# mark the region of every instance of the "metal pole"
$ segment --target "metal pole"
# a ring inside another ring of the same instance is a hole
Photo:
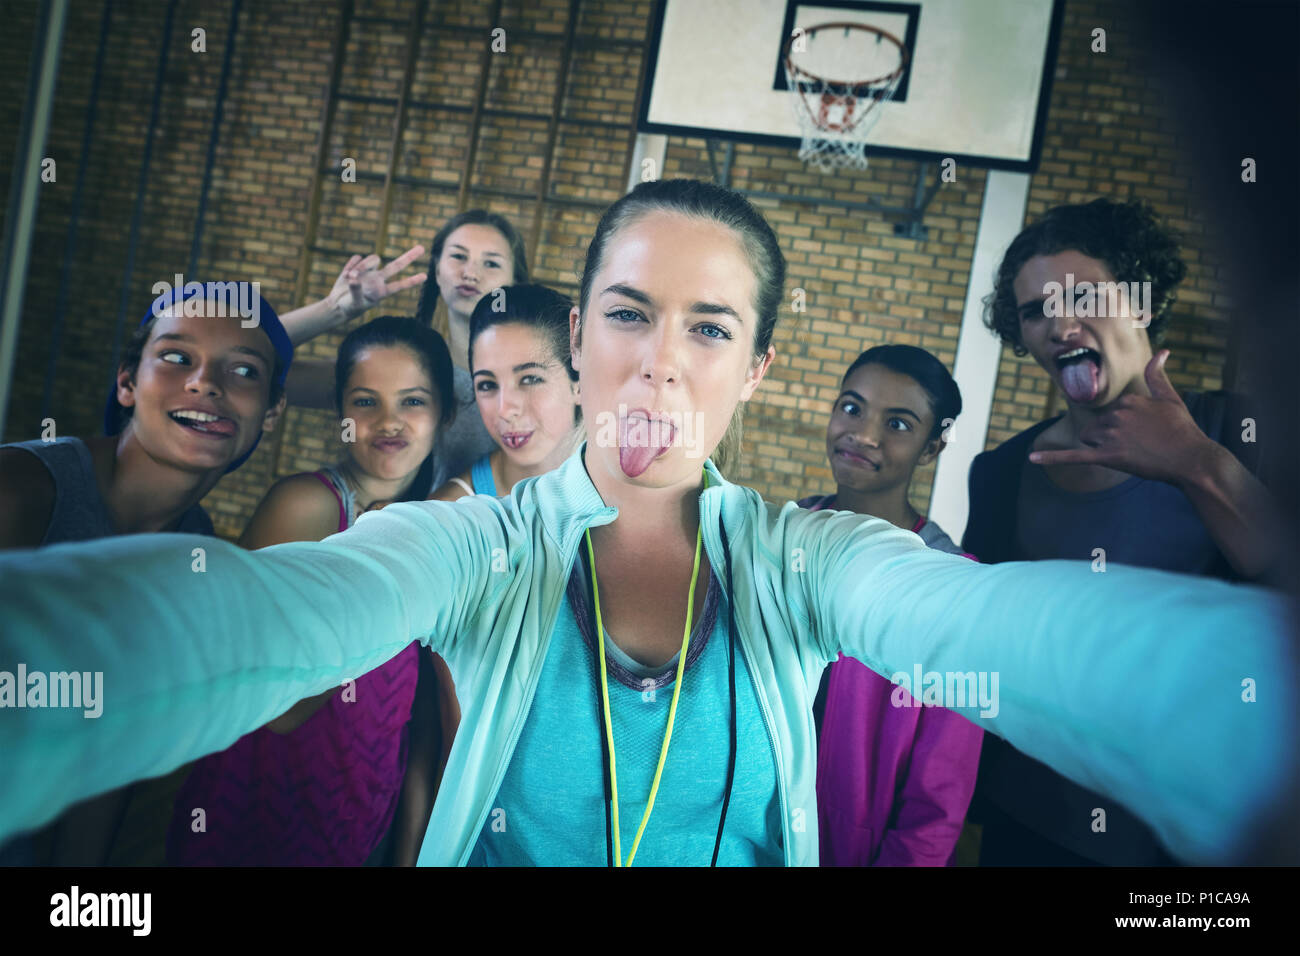
[[[233,0],[218,89],[209,139],[193,240],[186,272],[187,276],[197,275],[207,203],[211,184],[217,146],[238,27],[238,21],[242,0]]]
[[[457,212],[464,212],[468,208],[468,204],[474,165],[476,159],[484,109],[484,102],[489,82],[492,60],[491,45],[484,45],[480,66],[474,109],[471,120],[466,157],[457,202]],[[493,27],[500,25],[503,0],[495,0],[491,15],[490,22]],[[436,263],[431,263],[431,270],[436,267]]]
[[[535,207],[528,245],[536,262],[555,159],[555,151],[558,139],[559,122],[572,65],[575,33],[579,17],[580,0],[570,0],[570,4],[559,73],[553,98],[545,149],[543,153],[544,163],[538,186],[537,203]]]
[[[115,380],[120,356],[122,336],[126,313],[129,302],[136,253],[138,247],[145,193],[147,186],[154,136],[156,130],[169,52],[174,16],[177,0],[169,0],[160,48],[154,91],[148,128],[146,134],[144,157],[141,164],[134,210],[130,229],[127,258],[122,283],[122,290],[115,328],[110,371],[110,379],[105,388],[110,388]]]
[[[320,131],[313,162],[312,182],[309,188],[309,201],[307,209],[307,224],[297,270],[297,279],[292,305],[294,309],[304,305],[310,278],[310,270],[317,238],[321,206],[322,180],[322,168],[327,151],[337,109],[338,98],[351,21],[354,15],[353,0],[341,0],[338,25],[334,41],[329,83],[325,91]],[[285,429],[282,425],[273,432],[277,449]]]
[[[386,257],[386,245],[393,198],[393,193],[400,157],[401,142],[407,122],[410,92],[416,67],[428,0],[417,0],[411,21],[402,84],[393,124],[393,131],[385,177],[378,227],[376,231],[375,250],[382,258]]]
[[[96,118],[100,83],[112,17],[113,0],[106,0],[102,17],[99,40],[85,117],[76,184],[73,199],[52,329],[50,352],[43,392],[41,411],[41,419],[51,416],[58,360],[61,354],[62,340],[76,251],[80,216]]]
[[[25,103],[13,168],[13,175],[7,209],[5,235],[0,260],[4,285],[0,292],[0,436],[4,435],[30,248],[36,213],[42,161],[47,138],[66,14],[67,0],[43,0],[39,13]]]

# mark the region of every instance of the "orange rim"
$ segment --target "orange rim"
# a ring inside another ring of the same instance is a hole
[[[860,87],[888,83],[901,75],[908,62],[907,50],[897,37],[885,30],[865,24],[845,22],[840,21],[820,24],[804,29],[804,35],[810,37],[820,30],[837,28],[856,29],[876,34],[891,42],[898,48],[900,56],[900,64],[895,70],[875,78],[855,81],[828,80],[794,64],[791,58],[791,48],[795,39],[793,35],[787,39],[783,49],[783,58],[789,73],[798,81],[806,77],[809,81],[819,82],[827,86],[843,87],[848,90],[854,90]]]

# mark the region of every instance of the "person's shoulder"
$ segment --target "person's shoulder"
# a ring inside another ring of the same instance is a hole
[[[46,497],[52,502],[55,494],[55,480],[49,468],[39,455],[20,445],[0,446],[0,493],[25,496]]]
[[[466,485],[472,487],[472,472],[468,470],[449,480],[431,494],[427,500],[438,501],[456,501],[469,496],[470,492],[466,490]]]
[[[806,506],[804,502],[811,501],[815,505],[823,496],[816,496],[798,501],[788,500],[782,503],[767,501],[755,490],[746,486],[732,485],[735,495],[728,510],[723,513],[743,516],[746,524],[752,525],[759,536],[759,544],[766,544],[781,541],[787,545],[801,538],[821,541],[829,529],[851,532],[856,525],[868,525],[879,531],[896,530],[893,525],[883,519],[871,515],[825,507],[819,508]]]
[[[1212,390],[1186,390],[1179,394],[1195,422],[1209,437],[1222,443],[1225,435],[1240,426],[1239,418],[1249,417],[1253,403],[1249,397],[1241,393],[1222,389]]]
[[[40,456],[25,443],[16,443],[9,445],[0,445],[0,488],[27,485],[45,485],[53,493],[54,481],[49,469]]]
[[[819,510],[825,507],[832,495],[811,495],[798,500],[796,503],[799,508],[811,510]]]
[[[315,473],[301,473],[280,478],[268,491],[259,505],[241,539],[241,545],[254,548],[287,541],[306,540],[319,540],[338,530],[339,516],[339,498]]]
[[[54,477],[42,459],[24,447],[0,446],[0,548],[35,547],[43,541],[56,504],[57,490]]]
[[[306,509],[318,509],[327,504],[336,505],[338,500],[334,491],[315,472],[304,472],[283,477],[276,481],[267,492],[266,499],[295,504]]]
[[[936,523],[927,519],[920,529],[918,534],[928,547],[934,550],[978,560],[975,556],[964,550],[952,540],[950,536]]]
[[[266,500],[286,513],[306,519],[336,521],[338,516],[339,498],[335,489],[315,473],[307,472],[287,476],[278,480],[268,492]]]

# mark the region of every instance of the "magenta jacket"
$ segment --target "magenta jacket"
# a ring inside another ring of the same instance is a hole
[[[842,656],[827,670],[825,709],[819,741],[817,784],[821,865],[826,866],[943,866],[951,863],[976,781],[983,731],[951,711],[935,706],[917,707],[910,695],[857,661]],[[938,527],[922,518],[913,529],[931,548],[964,554]],[[806,498],[799,505],[815,510],[834,508],[834,496]],[[893,694],[910,707],[891,704]]]

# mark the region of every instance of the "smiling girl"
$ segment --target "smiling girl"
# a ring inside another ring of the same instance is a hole
[[[0,549],[40,547],[117,535],[162,532],[214,535],[211,519],[199,503],[227,472],[234,470],[249,456],[264,432],[273,429],[284,408],[283,386],[294,352],[287,333],[270,304],[258,299],[258,326],[245,328],[238,316],[228,314],[225,301],[204,299],[193,290],[209,287],[196,282],[189,292],[157,298],[125,348],[105,414],[106,437],[42,439],[0,446]],[[67,865],[99,865],[108,861],[130,795],[124,788],[80,805],[23,846],[0,852],[0,858]]]
[[[225,751],[198,762],[179,793],[168,839],[168,862],[185,865],[355,865],[387,862],[395,849],[383,839],[397,816],[396,832],[417,845],[405,849],[413,859],[428,813],[429,780],[421,780],[398,811],[409,751],[421,751],[420,735],[434,729],[428,721],[409,728],[419,683],[433,676],[420,667],[418,647],[412,644],[392,660],[344,685],[300,702]],[[354,329],[341,343],[336,362],[336,404],[342,423],[347,454],[337,465],[280,479],[263,499],[239,542],[252,550],[289,541],[317,541],[349,528],[360,515],[394,501],[411,500],[431,469],[435,432],[452,414],[450,356],[439,334],[411,319],[385,315]],[[192,810],[205,808],[205,828],[193,829]],[[428,764],[412,772],[428,774]]]
[[[0,447],[0,548],[31,547],[109,535],[173,531],[211,533],[211,522],[198,503],[226,473],[243,462],[265,432],[273,428],[283,408],[283,385],[293,349],[271,306],[261,301],[258,327],[244,328],[239,316],[226,316],[224,303],[204,301],[200,309],[191,294],[180,308],[168,299],[158,299],[126,346],[106,413],[107,437],[42,439]]]
[[[822,865],[944,865],[951,862],[976,780],[982,731],[950,710],[917,703],[905,688],[897,687],[858,661],[843,655],[825,671],[813,710],[819,726],[818,801]],[[920,536],[929,547],[951,554],[964,554],[936,524],[918,513],[907,496],[915,469],[934,461],[945,445],[947,431],[961,411],[961,394],[950,373],[934,355],[914,345],[880,345],[862,353],[848,369],[827,426],[826,447],[837,489],[834,494],[806,498],[798,504],[812,510],[842,510],[881,517]]]
[[[520,483],[509,496],[391,505],[324,542],[295,542],[256,552],[214,547],[207,575],[173,575],[165,592],[152,587],[190,541],[159,536],[68,548],[56,556],[0,557],[0,659],[26,660],[33,669],[101,669],[120,702],[95,723],[56,712],[9,711],[0,722],[0,747],[25,786],[0,790],[0,828],[29,826],[73,798],[223,747],[301,699],[393,658],[415,639],[442,653],[453,673],[464,716],[420,853],[421,864],[817,864],[813,695],[823,668],[842,651],[881,672],[997,670],[1003,698],[985,726],[1147,815],[1171,844],[1205,859],[1225,859],[1288,777],[1287,686],[1245,709],[1235,693],[1200,693],[1219,676],[1278,672],[1290,662],[1283,601],[1263,592],[1124,567],[1097,576],[1075,562],[1036,562],[990,567],[928,548],[918,537],[872,516],[771,506],[677,441],[676,422],[695,420],[703,452],[711,454],[768,369],[786,265],[773,230],[743,196],[704,182],[669,180],[643,183],[606,211],[588,248],[579,303],[570,316],[572,365],[578,370],[584,421],[613,416],[620,441],[587,441],[558,469]],[[1135,695],[1127,683],[1174,629],[1180,647]],[[57,635],[94,631],[98,640],[72,654]],[[1152,715],[1179,720],[1180,736],[1156,736]],[[136,609],[147,601],[155,620],[140,629]]]

